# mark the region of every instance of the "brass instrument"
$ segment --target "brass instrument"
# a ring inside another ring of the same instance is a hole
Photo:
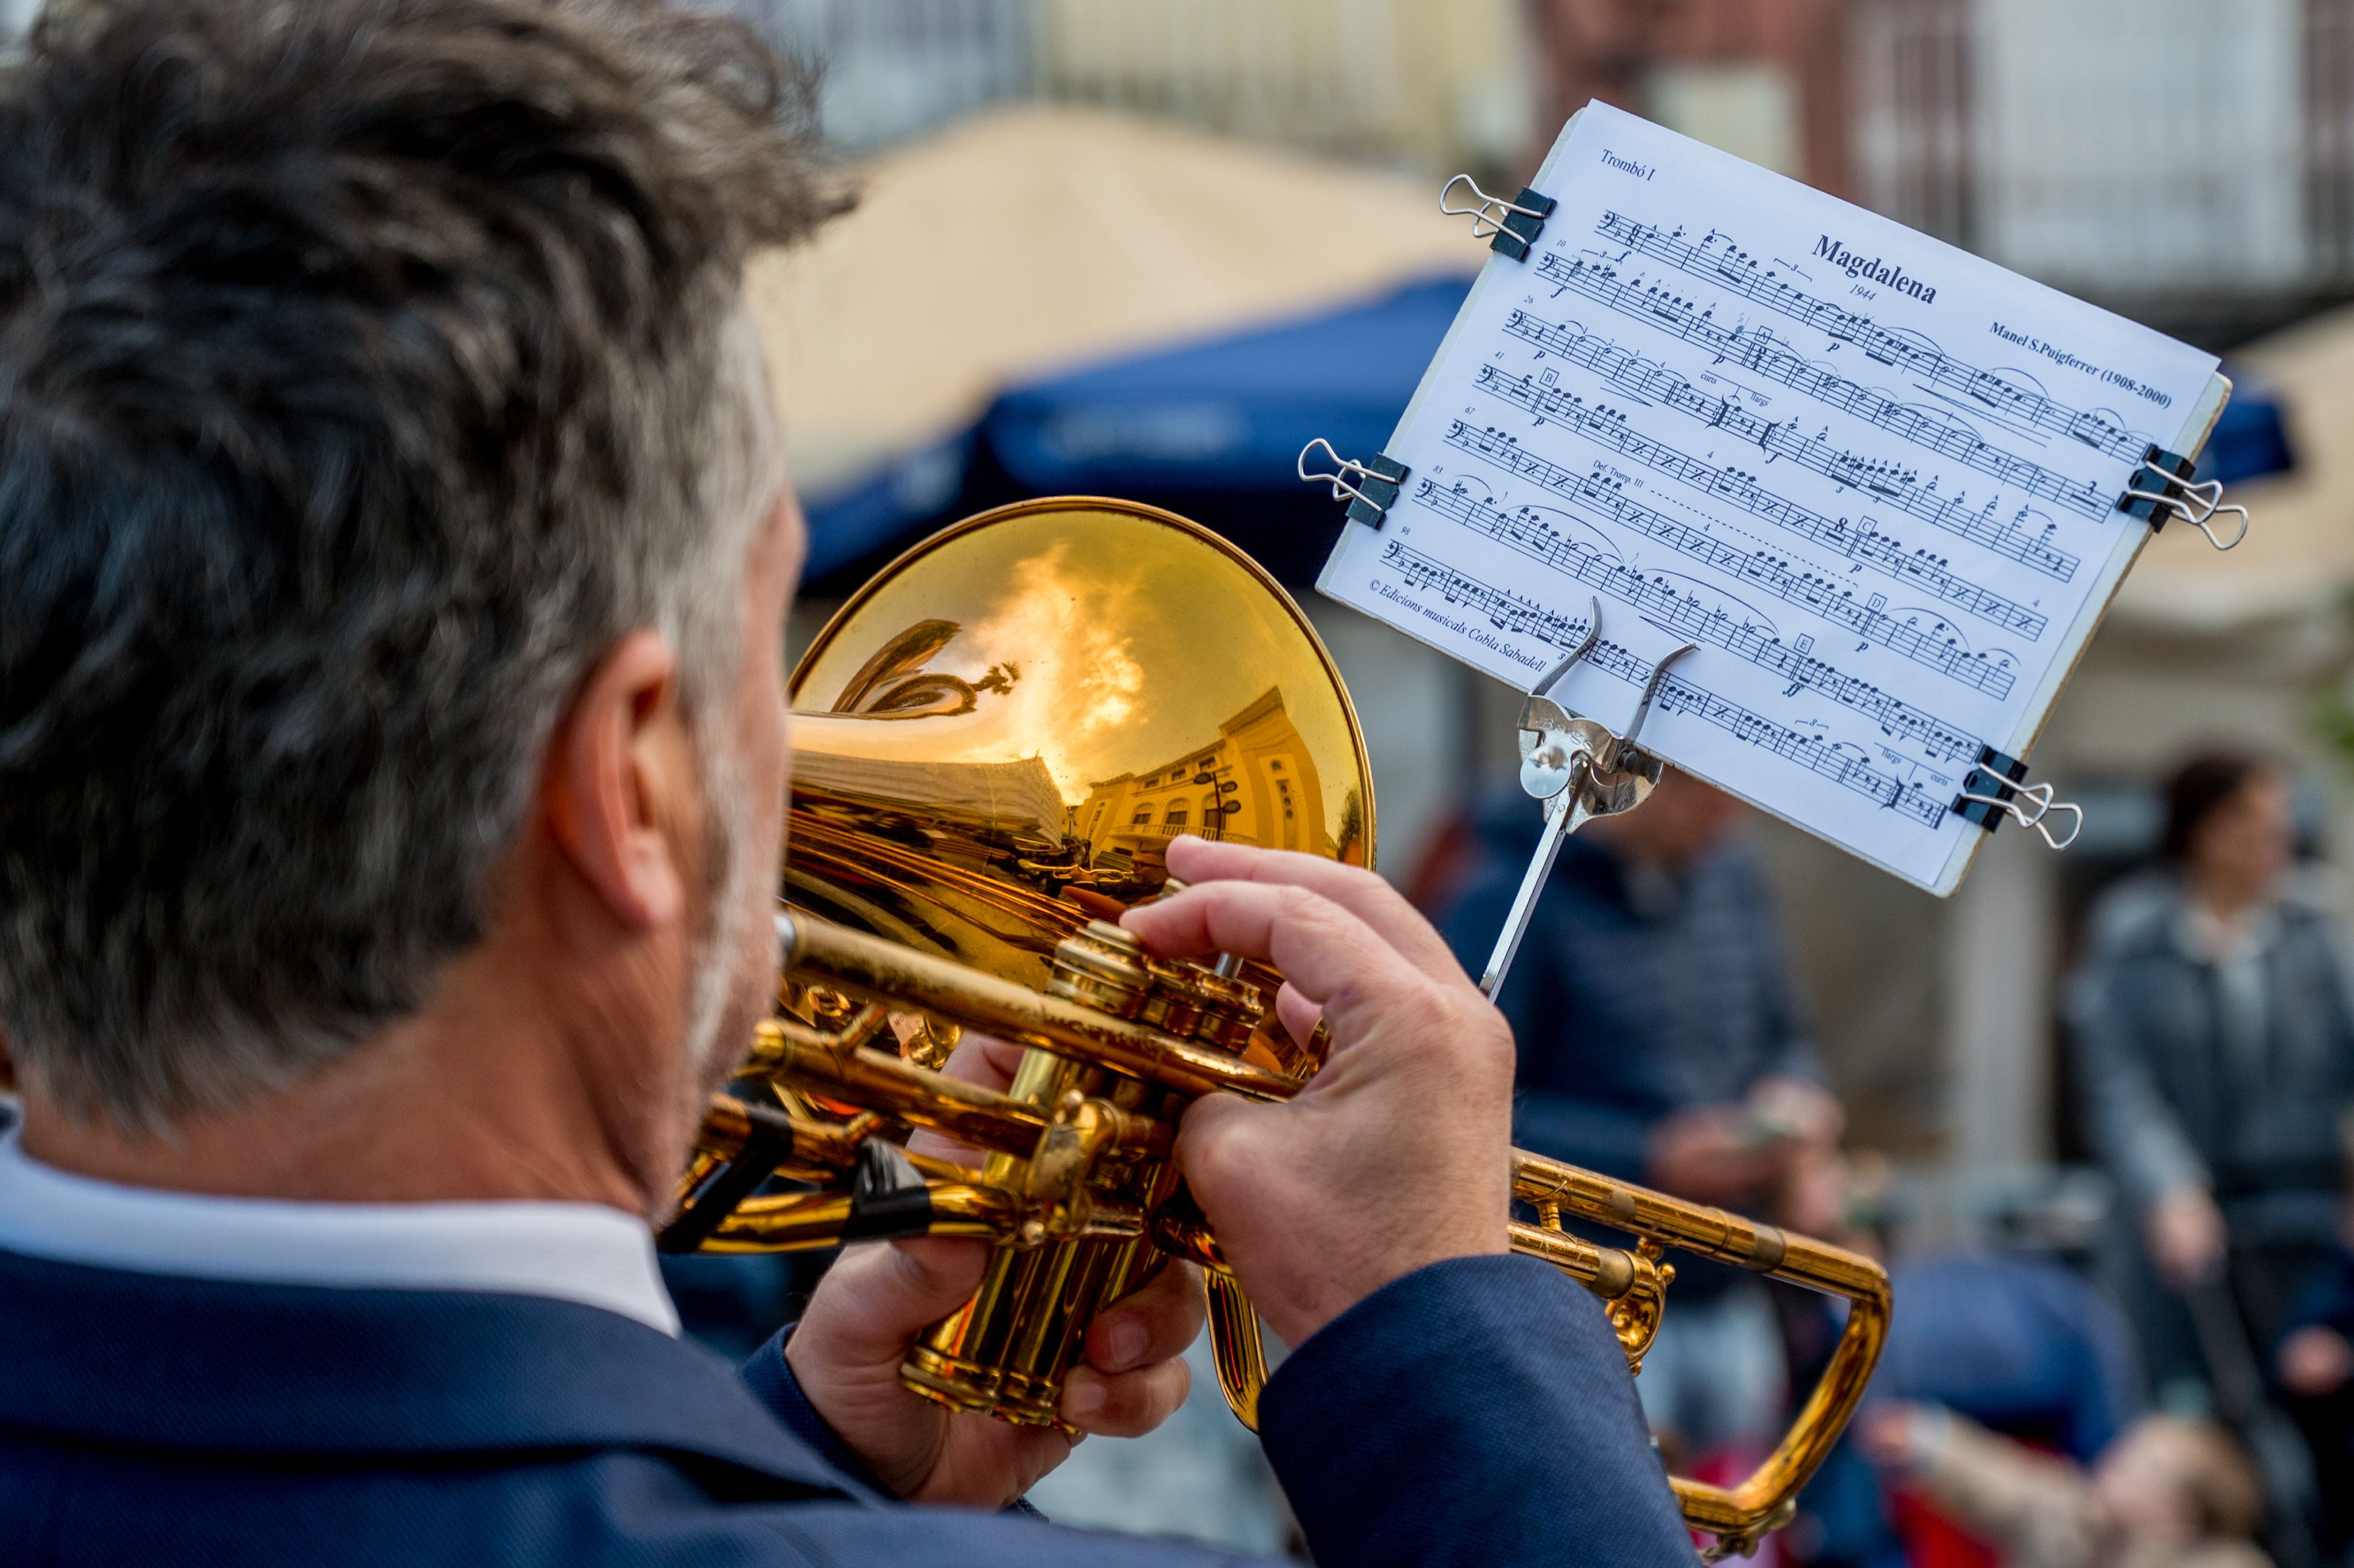
[[[908,1387],[946,1405],[1027,1424],[1055,1424],[1061,1387],[1094,1314],[1178,1255],[1205,1267],[1219,1382],[1237,1417],[1251,1425],[1267,1370],[1257,1319],[1171,1159],[1176,1115],[1191,1097],[1217,1091],[1283,1098],[1317,1070],[1323,1040],[1293,1041],[1268,1008],[1280,977],[1257,962],[1172,963],[1150,958],[1115,923],[1121,909],[1165,891],[1168,839],[1192,832],[1371,863],[1374,827],[1370,773],[1356,718],[1335,667],[1295,603],[1247,557],[1182,517],[1121,502],[1066,498],[1010,506],[960,524],[907,553],[859,592],[825,629],[792,676],[796,758],[786,866],[779,1008],[759,1029],[734,1094],[715,1101],[662,1244],[670,1251],[780,1252],[881,1236],[962,1235],[995,1244],[977,1295],[921,1340],[902,1370]],[[1670,1246],[1847,1299],[1850,1316],[1828,1370],[1777,1450],[1738,1488],[1673,1481],[1686,1518],[1724,1551],[1744,1551],[1779,1523],[1854,1410],[1883,1342],[1890,1298],[1885,1273],[1868,1257],[1526,1153],[1515,1154],[1515,1192],[1534,1219],[1511,1224],[1512,1247],[1551,1262],[1600,1298],[1636,1370],[1662,1319]],[[1027,1047],[1010,1089],[994,1093],[937,1072],[966,1028]],[[1576,787],[1631,805],[1649,779],[1582,766]],[[913,1129],[939,1133],[982,1152],[972,1167],[905,1148]],[[1633,1235],[1631,1249],[1597,1245],[1564,1227],[1575,1220]],[[762,1190],[777,1175],[805,1190]]]

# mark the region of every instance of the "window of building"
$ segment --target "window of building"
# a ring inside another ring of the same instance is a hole
[[[1149,824],[1152,819],[1152,811],[1150,806],[1139,808],[1132,820],[1132,825],[1140,826]]]
[[[1166,817],[1166,825],[1172,828],[1185,825],[1189,820],[1188,809],[1182,803],[1171,805]]]

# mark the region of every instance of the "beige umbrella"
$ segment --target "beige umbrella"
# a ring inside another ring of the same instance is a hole
[[[1417,277],[1472,271],[1487,254],[1464,220],[1438,215],[1436,181],[1347,165],[1114,114],[1071,108],[1021,107],[978,117],[880,160],[863,172],[861,206],[802,249],[755,260],[749,283],[803,493],[822,495],[880,461],[962,427],[1004,386],[1075,364],[1322,308]]]

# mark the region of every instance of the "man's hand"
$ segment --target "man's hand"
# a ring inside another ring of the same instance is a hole
[[[1786,1150],[1756,1140],[1745,1108],[1738,1105],[1712,1105],[1680,1110],[1661,1118],[1651,1129],[1645,1150],[1645,1181],[1670,1194],[1705,1203],[1739,1204],[1750,1202],[1780,1176],[1787,1164]]]
[[[1935,1413],[1920,1405],[1895,1400],[1882,1400],[1866,1405],[1855,1419],[1855,1430],[1861,1451],[1873,1465],[1900,1471],[1914,1465],[1933,1440],[1932,1434],[1939,1420]]]
[[[1799,1171],[1830,1154],[1844,1126],[1844,1114],[1836,1098],[1818,1086],[1801,1079],[1774,1075],[1759,1081],[1742,1103],[1695,1107],[1662,1118],[1646,1143],[1645,1181],[1666,1192],[1701,1202],[1737,1205],[1755,1203]]]
[[[2149,1205],[2144,1219],[2145,1239],[2152,1259],[2165,1282],[2175,1290],[2184,1290],[2218,1276],[2224,1261],[2229,1238],[2225,1223],[2212,1198],[2201,1188],[2188,1185],[2172,1188]]]
[[[1015,1426],[986,1415],[952,1413],[905,1388],[898,1369],[917,1337],[971,1297],[991,1250],[981,1242],[928,1239],[848,1247],[826,1274],[787,1346],[786,1358],[804,1395],[839,1436],[894,1492],[911,1500],[994,1508],[1013,1502],[1067,1456],[1072,1442],[1054,1429]],[[1197,1269],[1172,1262],[1143,1287],[1097,1316],[1088,1331],[1084,1360],[1067,1378],[1060,1414],[1083,1433],[1131,1437],[1155,1428],[1184,1402],[1191,1374],[1180,1356],[1199,1331],[1206,1311]],[[969,1035],[947,1066],[950,1075],[1002,1089],[1021,1053],[1000,1043]],[[947,1158],[979,1155],[926,1134],[912,1146]]]
[[[1844,1129],[1844,1111],[1838,1099],[1821,1086],[1803,1078],[1771,1074],[1756,1081],[1745,1098],[1744,1107],[1758,1138],[1797,1144],[1810,1151],[1834,1148]]]
[[[2335,1393],[2354,1378],[2354,1348],[2338,1330],[2317,1324],[2297,1329],[2283,1340],[2274,1363],[2280,1382],[2290,1393],[2311,1399]]]
[[[1435,932],[1399,895],[1371,873],[1310,856],[1182,837],[1168,845],[1170,871],[1195,885],[1174,896],[1129,911],[1122,923],[1158,955],[1204,957],[1224,951],[1270,961],[1288,977],[1276,1001],[1282,1023],[1303,1041],[1320,1017],[1331,1029],[1329,1062],[1289,1102],[1258,1103],[1228,1095],[1206,1096],[1186,1110],[1177,1152],[1193,1193],[1209,1217],[1230,1264],[1276,1335],[1294,1347],[1373,1291],[1434,1261],[1509,1250],[1511,1106],[1515,1056],[1509,1030]]]

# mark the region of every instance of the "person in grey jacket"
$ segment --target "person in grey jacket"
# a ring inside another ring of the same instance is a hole
[[[2200,1375],[2200,1361],[2175,1296],[2225,1277],[2258,1344],[2269,1343],[2300,1277],[2328,1249],[2337,1227],[2342,1186],[2339,1117],[2354,1086],[2354,1019],[2335,923],[2291,878],[2294,831],[2288,779],[2278,767],[2253,756],[2215,754],[2184,763],[2167,787],[2166,872],[2115,888],[2095,911],[2090,952],[2070,999],[2087,1132],[2133,1223],[2144,1285],[2153,1271],[2164,1292],[2126,1286],[2158,1383]]]

